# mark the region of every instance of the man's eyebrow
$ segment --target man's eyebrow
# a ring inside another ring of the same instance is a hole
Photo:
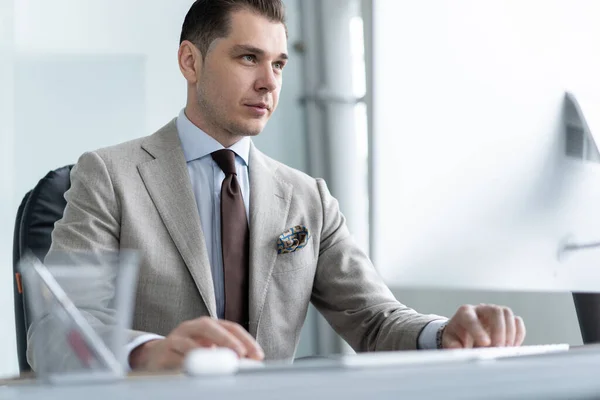
[[[235,45],[233,48],[232,52],[237,53],[245,53],[243,52],[252,53],[260,56],[264,56],[266,53],[265,51],[261,49],[251,45]],[[285,53],[281,53],[279,56],[280,59],[287,60],[289,59],[288,55]]]

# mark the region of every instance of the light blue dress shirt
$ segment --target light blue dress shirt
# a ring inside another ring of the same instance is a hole
[[[212,158],[211,153],[224,148],[220,143],[197,127],[190,121],[182,110],[177,119],[176,124],[182,146],[201,223],[201,227],[206,243],[214,287],[218,318],[223,318],[225,302],[220,216],[220,200],[221,186],[225,176],[223,172]],[[236,153],[235,161],[238,180],[241,187],[246,210],[246,215],[249,219],[249,207],[250,189],[248,168],[249,168],[250,137],[245,137],[228,148]],[[436,349],[436,333],[447,320],[441,319],[430,322],[421,332],[418,339],[418,349]],[[127,346],[128,353],[145,342],[163,337],[153,334],[139,336]]]
[[[194,193],[200,218],[202,231],[205,239],[213,279],[218,318],[224,318],[225,306],[224,281],[221,235],[220,204],[221,188],[225,175],[217,164],[212,158],[211,153],[225,148],[220,143],[190,122],[182,109],[177,120],[177,127]],[[250,137],[245,137],[228,148],[236,154],[235,160],[237,176],[242,192],[247,218],[249,218],[249,179],[248,168],[250,144]]]

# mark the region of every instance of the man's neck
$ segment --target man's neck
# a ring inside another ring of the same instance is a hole
[[[242,137],[238,135],[235,135],[227,131],[217,128],[206,122],[206,120],[196,112],[188,106],[184,110],[185,114],[189,121],[208,135],[213,138],[226,148],[228,148],[242,139]]]

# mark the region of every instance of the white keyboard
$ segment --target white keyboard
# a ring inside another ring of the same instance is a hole
[[[435,350],[380,352],[364,353],[340,357],[341,364],[346,367],[354,368],[359,367],[378,367],[402,365],[415,365],[419,364],[487,360],[492,360],[501,358],[564,352],[569,350],[569,344],[550,344],[548,345],[535,345],[516,347],[481,348],[469,349]]]

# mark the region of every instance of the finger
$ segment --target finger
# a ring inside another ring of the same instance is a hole
[[[526,334],[526,330],[525,325],[521,317],[517,316],[514,319],[516,332],[514,345],[516,346],[520,346],[523,342],[525,338]]]
[[[461,328],[465,330],[466,337],[470,338],[473,342],[473,347],[485,347],[489,346],[491,341],[488,333],[484,328],[473,306],[462,306],[457,313],[458,321]]]
[[[506,325],[504,319],[504,313],[502,307],[483,305],[477,307],[476,311],[478,318],[489,333],[489,336],[491,340],[491,346],[497,347],[500,346],[504,346],[506,342]]]
[[[234,335],[245,345],[247,352],[247,357],[250,358],[255,359],[260,361],[264,359],[264,353],[262,349],[255,339],[242,327],[238,324],[228,321],[224,320],[220,320],[219,323],[227,330]]]
[[[503,310],[505,325],[505,346],[515,346],[516,329],[515,318],[513,313],[510,308],[504,307]]]
[[[170,341],[168,350],[180,355],[180,356],[184,356],[190,351],[199,347],[200,347],[198,343],[194,340],[188,337],[181,336],[177,336],[172,338],[171,343]]]
[[[473,336],[466,330],[462,329],[461,341],[463,344],[463,348],[473,348],[475,344],[475,341]]]
[[[236,352],[239,357],[245,357],[247,354],[246,348],[239,339],[218,323],[218,321],[211,318],[198,318],[198,319],[187,321],[180,325],[181,330],[180,335],[191,337],[193,339],[203,346],[215,345],[219,347],[224,347],[229,348]]]
[[[457,349],[466,348],[461,341],[455,338],[454,338],[444,341],[443,346],[444,349]]]

